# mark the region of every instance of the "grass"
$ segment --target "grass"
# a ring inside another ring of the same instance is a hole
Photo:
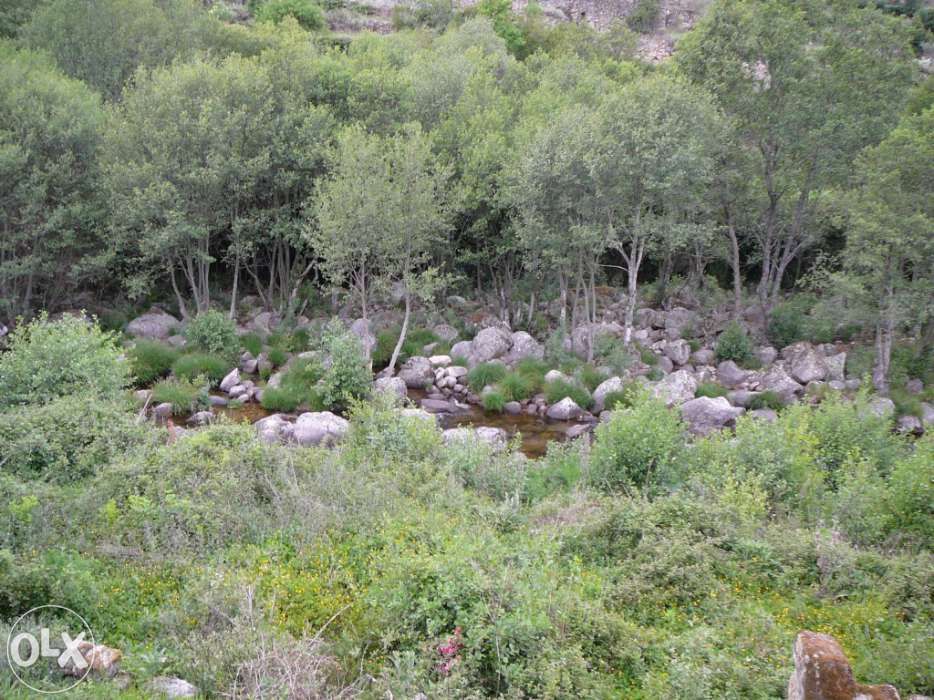
[[[173,414],[177,415],[192,412],[208,405],[206,388],[186,379],[177,379],[173,378],[159,381],[152,388],[152,404],[156,405],[164,403],[171,403]]]
[[[137,385],[144,386],[150,384],[154,381],[168,375],[179,356],[179,352],[173,348],[155,341],[145,340],[139,340],[128,352],[130,362]]]
[[[201,353],[195,353],[180,356],[172,365],[172,373],[178,378],[191,381],[200,376],[207,378],[213,385],[219,383],[232,367],[229,361],[219,356]]]
[[[505,397],[507,401],[521,401],[529,398],[535,394],[539,386],[533,378],[515,371],[505,375],[496,385],[497,390]]]
[[[285,349],[281,347],[271,347],[267,354],[267,358],[274,367],[280,367],[288,361],[289,355]]]
[[[494,390],[481,395],[481,404],[486,411],[503,413],[505,405],[509,400],[504,394],[496,390]]]
[[[474,392],[479,392],[486,386],[495,384],[504,378],[507,373],[506,367],[502,363],[494,362],[483,363],[471,369],[467,376],[467,383]]]
[[[621,390],[610,392],[604,397],[604,406],[605,410],[615,410],[632,407],[635,403],[640,393],[640,388],[636,383],[631,383]]]
[[[593,398],[588,390],[580,385],[562,380],[555,381],[546,383],[545,388],[546,399],[549,404],[553,404],[558,402],[569,396],[579,407],[588,408],[593,405]]]
[[[452,366],[466,367],[468,364],[468,358],[460,355],[452,356]]]
[[[248,333],[240,336],[241,347],[255,357],[257,357],[262,352],[263,344],[263,339],[261,335],[257,333]]]
[[[728,389],[715,382],[704,382],[698,386],[695,394],[697,398],[704,397],[712,398],[721,397],[725,397],[728,393]]]
[[[640,361],[647,365],[652,366],[657,365],[659,361],[658,357],[651,349],[639,346]]]
[[[307,406],[315,410],[322,410],[323,404],[317,385],[322,376],[322,370],[319,364],[312,358],[304,359],[299,358],[283,375],[279,387],[268,387],[264,389],[261,401],[261,405],[268,410],[290,412],[301,406]]]
[[[784,407],[784,402],[779,394],[773,391],[763,391],[752,398],[749,403],[748,410],[755,410],[768,409],[777,411]]]
[[[422,355],[424,345],[441,341],[430,329],[416,327],[409,329],[399,355],[399,362],[403,362],[413,356]],[[377,343],[373,350],[372,355],[374,366],[384,366],[388,364],[398,339],[400,331],[399,326],[377,332]],[[439,346],[437,354],[443,354],[443,348]]]
[[[582,384],[588,388],[592,393],[601,383],[607,379],[606,374],[592,365],[588,364],[581,367],[578,377]]]

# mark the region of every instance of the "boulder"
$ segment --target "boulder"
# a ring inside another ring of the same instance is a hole
[[[896,428],[900,433],[907,434],[922,435],[924,432],[924,428],[921,419],[913,415],[904,415],[899,417],[896,424]]]
[[[826,379],[830,381],[843,381],[845,378],[845,369],[847,356],[847,352],[842,352],[824,358],[824,362],[827,369]]]
[[[778,414],[772,409],[757,409],[749,412],[748,415],[757,419],[764,420],[769,423],[775,422],[778,418]]]
[[[420,401],[420,407],[426,411],[433,414],[453,414],[461,411],[453,402],[442,398],[425,398]]]
[[[614,376],[604,381],[597,386],[593,393],[594,403],[594,413],[598,414],[604,410],[605,406],[605,399],[610,393],[622,391],[625,387],[624,381],[618,376]]]
[[[119,664],[122,659],[122,652],[118,649],[101,644],[95,644],[87,640],[80,640],[73,648],[84,658],[85,666],[76,665],[73,657],[66,657],[65,664],[61,670],[64,675],[83,678],[89,673],[93,673],[98,676],[108,678],[113,678],[119,670]]]
[[[925,427],[928,426],[934,425],[934,405],[927,402],[921,402],[921,410],[922,414],[921,417],[922,423]]]
[[[828,371],[825,355],[809,343],[805,342],[799,342],[785,348],[782,352],[782,356],[790,369],[790,376],[798,382],[805,385],[813,381],[821,381],[826,378]]]
[[[540,360],[544,358],[544,347],[528,333],[523,331],[517,331],[512,334],[511,339],[511,348],[503,360],[510,364],[526,358],[532,358]]]
[[[281,322],[281,318],[277,313],[269,311],[261,311],[251,320],[250,327],[254,330],[267,335],[271,333],[278,327]]]
[[[754,398],[759,395],[759,392],[748,391],[746,390],[735,390],[727,393],[726,399],[733,405],[747,409]]]
[[[679,339],[666,342],[663,352],[665,356],[669,358],[674,364],[679,366],[687,364],[690,361],[691,351],[689,344],[684,340]]]
[[[452,361],[451,357],[447,355],[433,355],[428,358],[430,363],[433,368],[441,368],[446,367],[450,365]]]
[[[187,424],[194,426],[204,426],[213,422],[214,418],[214,414],[211,411],[207,410],[205,411],[199,411],[195,413],[187,420]]]
[[[292,431],[292,439],[301,446],[330,445],[340,441],[345,435],[350,427],[348,421],[328,411],[302,413],[297,419]]]
[[[683,403],[693,398],[697,387],[696,379],[691,373],[685,370],[679,370],[668,375],[651,387],[651,392],[654,397],[665,402],[669,407]]]
[[[504,429],[495,427],[483,426],[478,426],[474,431],[476,436],[479,441],[492,446],[498,452],[504,450],[508,444],[508,434]]]
[[[909,394],[916,395],[921,394],[924,389],[924,384],[922,380],[917,378],[914,378],[907,381],[905,386],[906,390]]]
[[[675,363],[668,357],[664,355],[658,356],[657,366],[663,373],[668,374],[674,371]]]
[[[714,350],[710,348],[702,348],[691,354],[691,361],[696,365],[713,365],[716,360],[716,354]]]
[[[378,392],[386,392],[395,394],[402,398],[407,397],[407,386],[405,382],[402,378],[398,377],[383,377],[377,378],[374,382],[374,390]]]
[[[472,341],[467,340],[463,340],[454,344],[451,349],[450,355],[453,357],[461,357],[470,359],[472,351]]]
[[[870,413],[878,417],[891,417],[895,412],[896,408],[894,403],[890,398],[879,396],[875,396],[868,403],[867,408]]]
[[[197,697],[199,689],[190,683],[180,678],[168,677],[154,677],[147,685],[147,689],[154,694],[169,698]]]
[[[790,377],[781,365],[773,365],[769,370],[761,375],[758,380],[758,388],[764,391],[773,391],[780,395],[785,402],[789,403],[794,400],[795,396],[799,394],[803,391],[804,387]]]
[[[414,356],[405,362],[400,369],[398,375],[409,389],[423,389],[434,380],[434,374],[430,359],[420,356]]]
[[[734,423],[736,418],[744,413],[745,409],[732,406],[726,398],[722,397],[711,398],[707,397],[699,397],[686,402],[680,407],[682,417],[693,434],[700,435],[707,435]]]
[[[134,337],[158,340],[167,339],[180,322],[173,316],[155,307],[144,314],[134,319],[127,324],[126,332]]]
[[[219,386],[221,391],[228,392],[234,387],[240,384],[240,378],[239,369],[235,368],[228,373],[222,380]]]
[[[767,346],[757,348],[754,352],[754,355],[763,367],[767,367],[773,363],[778,357],[778,351],[773,347]]]
[[[442,323],[434,326],[431,330],[434,335],[442,341],[448,343],[452,343],[459,335],[458,330],[451,325]]]
[[[794,669],[790,677],[787,690],[787,700],[899,700],[899,694],[892,685],[863,685],[855,682],[850,664],[838,642],[829,635],[808,631],[798,633],[794,646]]]
[[[512,335],[502,327],[489,327],[482,330],[477,334],[471,343],[471,356],[479,363],[487,362],[500,357],[508,352],[512,343]]]
[[[462,366],[451,366],[446,369],[446,376],[451,377],[457,380],[467,376],[466,375],[470,372],[467,368]]]
[[[176,334],[170,336],[166,339],[166,343],[173,348],[180,349],[186,347],[187,341],[184,336]]]
[[[155,418],[165,420],[171,418],[173,411],[173,407],[171,403],[165,402],[157,405],[152,409],[152,413]]]
[[[549,383],[559,381],[568,382],[570,381],[569,377],[560,371],[556,369],[552,369],[547,372],[544,377],[544,382]]]
[[[399,415],[404,418],[411,418],[419,420],[429,421],[437,426],[437,417],[434,415],[420,408],[403,408],[399,410]]]
[[[573,330],[569,337],[565,339],[564,344],[565,348],[583,359],[587,356],[591,338],[591,333],[595,346],[600,337],[622,337],[624,333],[623,327],[616,322],[586,323]]]
[[[569,397],[565,397],[548,408],[546,413],[547,417],[553,420],[572,420],[576,419],[582,415],[582,409]]]
[[[377,339],[372,330],[372,324],[368,319],[358,318],[350,325],[350,330],[360,341],[366,357],[370,359],[372,351],[377,346]]]
[[[592,432],[594,427],[594,423],[579,423],[568,428],[565,434],[567,439],[571,440]]]
[[[504,412],[508,415],[518,415],[521,413],[522,409],[521,403],[517,401],[511,401],[504,404]]]
[[[665,315],[664,327],[666,336],[669,340],[674,340],[682,338],[696,330],[698,318],[696,313],[688,309],[681,307],[675,307]]]
[[[728,388],[732,389],[737,387],[746,382],[750,373],[737,366],[735,362],[731,360],[727,360],[720,363],[717,367],[717,376],[719,383]]]
[[[258,420],[254,424],[254,428],[257,432],[260,439],[269,444],[273,444],[281,441],[291,433],[292,425],[285,417],[280,414],[274,414]]]

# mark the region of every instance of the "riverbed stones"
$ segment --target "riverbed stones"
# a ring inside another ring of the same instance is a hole
[[[125,331],[134,337],[155,340],[166,340],[180,323],[178,319],[162,310],[154,307],[144,314],[130,321]]]
[[[422,389],[434,381],[434,372],[430,361],[427,357],[415,356],[405,362],[400,369],[398,375],[409,389]]]
[[[720,384],[731,389],[736,388],[743,384],[749,378],[749,372],[740,368],[733,360],[727,360],[720,363],[717,367],[717,378]]]
[[[374,391],[394,394],[401,398],[407,397],[408,392],[406,382],[400,377],[380,377],[374,380]]]
[[[693,434],[704,436],[729,425],[733,425],[736,419],[745,412],[743,408],[733,407],[725,397],[699,397],[686,402],[680,407],[682,417]]]
[[[618,376],[614,376],[604,381],[596,387],[593,393],[594,405],[593,411],[598,414],[604,410],[606,397],[611,393],[623,391],[625,384],[622,378]]]
[[[241,383],[239,369],[234,368],[221,380],[219,387],[221,391],[228,392],[235,386]]]
[[[697,387],[697,382],[694,376],[686,370],[679,370],[666,376],[651,387],[651,392],[654,397],[665,402],[669,407],[683,403],[693,398]]]
[[[553,420],[560,420],[565,421],[570,420],[574,420],[581,416],[584,411],[570,397],[566,397],[553,404],[548,408],[546,413],[547,417]]]
[[[301,446],[330,445],[335,444],[343,439],[349,429],[349,422],[345,419],[338,416],[329,411],[302,413],[295,422],[292,432],[292,439]]]

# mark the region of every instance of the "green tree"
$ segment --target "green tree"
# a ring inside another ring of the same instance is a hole
[[[436,289],[438,278],[435,268],[430,267],[432,248],[441,241],[448,228],[447,212],[443,204],[447,175],[431,153],[429,140],[417,125],[411,124],[394,137],[369,136],[359,127],[349,127],[339,138],[332,175],[322,182],[314,202],[315,224],[310,224],[308,233],[318,254],[323,258],[323,269],[333,284],[349,283],[359,297],[363,318],[367,317],[367,300],[373,280],[385,288],[393,284],[401,285],[405,307],[405,314],[399,338],[387,369],[392,371],[406,336],[413,297],[428,298]]]
[[[851,162],[861,149],[880,140],[900,113],[914,73],[908,26],[873,9],[842,1],[797,3],[790,0],[722,0],[714,4],[706,16],[679,45],[677,63],[682,72],[711,92],[734,123],[747,147],[754,153],[755,171],[751,173],[762,193],[758,222],[749,232],[762,270],[757,292],[765,310],[776,302],[788,266],[804,250],[818,242],[820,229],[812,220],[820,189],[844,182]]]
[[[880,144],[864,152],[856,162],[856,187],[846,195],[847,240],[844,255],[844,277],[835,279],[837,288],[848,291],[848,307],[862,312],[875,328],[876,357],[873,372],[873,383],[879,392],[887,392],[893,342],[896,331],[905,323],[923,324],[934,316],[934,203],[931,196],[931,184],[934,180],[934,107],[930,107],[920,114],[907,116]]]
[[[10,320],[19,315],[29,315],[37,308],[54,308],[62,304],[81,282],[98,268],[96,257],[103,245],[98,236],[102,214],[96,187],[101,126],[103,119],[99,98],[81,83],[64,76],[44,57],[30,51],[17,51],[8,43],[0,43],[0,315]]]

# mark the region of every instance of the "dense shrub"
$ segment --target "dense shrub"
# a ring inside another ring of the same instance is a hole
[[[777,347],[785,347],[799,341],[808,341],[814,343],[827,343],[833,341],[835,334],[833,321],[821,315],[814,315],[811,311],[816,305],[813,295],[802,294],[791,298],[775,306],[771,313],[767,333],[769,340]]]
[[[652,31],[657,20],[660,9],[660,5],[659,0],[638,0],[629,14],[626,18],[626,24],[632,30],[641,33],[648,33]]]
[[[324,375],[324,371],[319,361],[315,358],[298,358],[292,364],[282,375],[278,387],[266,387],[263,391],[261,402],[262,406],[269,410],[291,412],[302,406],[307,406],[314,410],[320,410],[327,407],[323,401],[319,383]]]
[[[268,351],[267,358],[274,367],[280,367],[288,361],[289,357],[288,352],[281,347],[271,347]]]
[[[677,467],[684,445],[683,427],[676,413],[667,409],[664,403],[649,399],[643,399],[630,409],[614,411],[609,422],[597,426],[592,452],[590,478],[594,486],[605,491],[627,491],[633,488],[644,489],[650,492],[675,481]]]
[[[741,365],[747,364],[753,357],[753,349],[752,344],[745,330],[739,323],[733,322],[719,336],[715,349],[717,360],[722,361],[731,360]]]
[[[263,338],[257,333],[247,333],[239,336],[240,346],[246,351],[255,357],[256,357],[262,352],[263,344]]]
[[[209,404],[207,388],[203,382],[203,377],[197,376],[191,379],[187,378],[171,378],[160,381],[153,385],[151,400],[154,406],[165,402],[171,404],[173,414],[180,415],[208,408]]]
[[[199,377],[203,377],[213,384],[218,384],[232,368],[230,361],[220,356],[198,353],[180,356],[172,365],[172,373],[177,378],[192,381]]]
[[[699,384],[695,392],[695,397],[706,397],[713,398],[726,396],[728,392],[727,388],[715,382],[706,382]]]
[[[497,412],[503,412],[506,403],[510,400],[500,391],[494,389],[481,394],[481,404],[486,411]]]
[[[498,392],[502,394],[507,401],[520,401],[529,398],[535,394],[539,387],[535,380],[535,377],[518,371],[513,371],[508,373],[501,379],[495,385]]]
[[[48,402],[61,396],[79,395],[88,400],[98,397],[112,399],[118,396],[129,383],[130,368],[128,362],[121,356],[113,335],[102,331],[96,323],[83,318],[67,315],[53,322],[44,313],[37,318],[14,329],[8,340],[9,350],[0,354],[0,407]]]
[[[423,355],[423,347],[439,341],[438,337],[428,329],[415,327],[409,329],[399,355],[399,362],[404,362],[410,357]],[[393,327],[377,333],[377,342],[372,351],[373,366],[380,367],[386,366],[390,360],[401,331],[401,327]]]
[[[91,399],[79,396],[67,396],[55,399],[45,404],[27,406],[0,412],[0,469],[26,479],[40,479],[57,483],[65,483],[79,480],[93,474],[117,455],[139,443],[148,431],[137,424],[135,414],[125,402]]]
[[[185,336],[189,347],[194,350],[232,360],[237,356],[240,346],[240,341],[236,333],[236,324],[227,315],[215,310],[210,310],[199,315],[188,323],[185,332]]]
[[[549,404],[557,403],[565,397],[569,397],[580,407],[586,409],[593,405],[593,398],[586,388],[575,383],[562,380],[558,380],[545,383],[544,391],[546,399]]]
[[[785,404],[781,396],[776,392],[770,390],[766,390],[756,394],[750,401],[748,407],[751,410],[771,409],[776,411],[784,407]]]
[[[372,380],[368,362],[359,338],[345,328],[336,318],[324,329],[322,347],[328,358],[328,363],[319,385],[322,404],[335,410],[344,410],[354,401],[368,396],[371,390]]]
[[[129,349],[128,354],[133,375],[138,386],[147,386],[156,380],[166,376],[171,370],[174,363],[179,358],[179,352],[175,349],[157,341],[138,340],[133,347]]]
[[[288,16],[294,17],[303,28],[310,31],[321,30],[325,25],[324,14],[321,8],[310,0],[265,0],[256,10],[255,15],[258,21],[278,23]]]
[[[589,391],[593,392],[601,383],[607,379],[607,375],[602,371],[592,365],[584,365],[577,374],[580,381]]]
[[[505,377],[507,372],[506,368],[502,363],[496,362],[489,362],[480,364],[471,369],[467,376],[467,383],[474,392],[480,392],[485,386],[494,385]]]
[[[549,444],[545,457],[530,467],[527,472],[524,493],[525,501],[534,503],[554,494],[569,491],[582,479],[582,458],[580,444],[572,441],[564,443],[553,442]]]

